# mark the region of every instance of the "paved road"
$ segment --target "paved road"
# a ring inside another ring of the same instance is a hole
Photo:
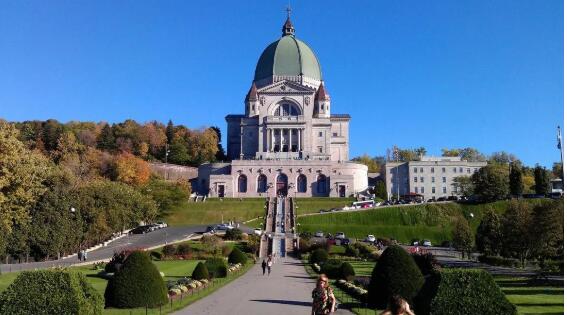
[[[115,251],[119,251],[124,248],[147,248],[155,246],[163,245],[167,242],[169,243],[184,239],[197,233],[203,233],[206,229],[206,225],[182,227],[170,227],[162,229],[145,234],[139,234],[129,235],[112,242],[106,246],[93,251],[88,252],[88,258],[87,263],[94,261],[102,260],[111,258]],[[76,255],[68,258],[58,260],[42,262],[15,264],[0,264],[0,271],[4,273],[24,270],[28,270],[48,268],[56,266],[68,266],[80,263],[79,262]]]
[[[263,276],[260,264],[256,264],[250,271],[207,297],[192,304],[186,308],[175,313],[176,315],[191,314],[280,314],[290,315],[301,314],[310,314],[311,308],[311,292],[315,285],[314,280],[309,277],[302,263],[298,260],[290,257],[286,258],[279,258],[274,265],[271,276]],[[334,314],[352,314],[345,310],[340,310]]]

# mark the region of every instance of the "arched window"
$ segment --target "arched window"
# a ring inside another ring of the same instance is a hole
[[[300,114],[300,110],[296,105],[292,104],[282,104],[278,106],[274,112],[274,116],[297,116]]]
[[[307,179],[305,175],[302,174],[298,176],[297,181],[297,192],[302,193],[308,192],[307,191]]]
[[[327,184],[326,176],[322,174],[319,174],[317,178],[317,193],[322,194],[326,193],[327,191],[326,182]]]
[[[288,182],[288,176],[282,173],[278,175],[276,179],[276,189],[277,195],[280,195],[287,196]]]
[[[240,175],[238,178],[238,192],[241,193],[246,193],[247,189],[247,177],[244,175]]]
[[[260,174],[262,175],[258,176],[257,183],[257,191],[258,193],[262,193],[266,192],[267,188],[267,178],[264,174]]]

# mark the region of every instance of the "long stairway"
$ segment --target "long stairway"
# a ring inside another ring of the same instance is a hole
[[[277,197],[279,198],[269,198],[266,203],[265,230],[261,240],[261,246],[259,256],[263,258],[269,255],[283,257],[294,252],[297,245],[297,238],[295,234],[295,215],[294,202],[293,198]]]

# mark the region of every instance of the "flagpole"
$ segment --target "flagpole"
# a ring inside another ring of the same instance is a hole
[[[561,159],[561,164],[563,167],[563,149],[562,145],[561,130],[560,126],[557,127],[558,133],[557,132],[558,147],[559,151],[560,149]]]

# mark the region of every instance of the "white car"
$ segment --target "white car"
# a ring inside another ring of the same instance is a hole
[[[263,230],[259,228],[255,228],[257,229],[254,229],[254,234],[256,235],[260,235],[260,237],[263,233]]]
[[[168,226],[168,224],[162,221],[155,223],[157,224],[159,228],[167,228]]]
[[[323,231],[318,231],[313,235],[316,237],[324,237],[324,235]]]
[[[218,225],[217,226],[217,230],[222,231],[224,231],[229,230],[234,228],[235,227],[229,224],[220,224]]]
[[[374,235],[367,235],[366,239],[365,240],[366,242],[370,242],[372,243],[376,242],[376,239]]]
[[[432,245],[431,241],[429,240],[423,240],[422,245],[423,243],[423,246],[427,247],[431,247]]]
[[[337,232],[335,235],[335,239],[345,239],[346,237],[345,233],[343,232]]]

